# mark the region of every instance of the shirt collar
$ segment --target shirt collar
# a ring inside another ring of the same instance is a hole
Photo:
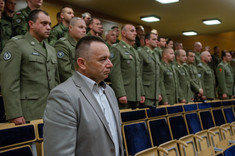
[[[103,81],[98,84],[93,80],[87,77],[79,72],[77,72],[87,83],[89,89],[92,91],[95,85],[96,87],[101,86],[103,90],[104,88],[105,90],[106,86],[105,82],[103,82]]]

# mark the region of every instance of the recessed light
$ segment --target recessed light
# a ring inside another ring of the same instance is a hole
[[[179,2],[179,0],[155,0],[159,2],[159,3],[166,4],[172,3]]]
[[[186,31],[182,32],[183,35],[188,36],[193,36],[197,35],[197,32],[193,31]]]
[[[160,21],[160,18],[156,16],[147,16],[143,17],[140,17],[142,21],[149,22],[155,22]]]
[[[209,19],[201,21],[206,25],[214,25],[221,24],[221,21],[218,19]]]

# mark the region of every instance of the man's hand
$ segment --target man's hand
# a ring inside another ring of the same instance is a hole
[[[168,102],[164,102],[163,105],[168,105]]]
[[[127,97],[125,96],[118,98],[119,103],[123,104],[127,104]]]
[[[140,102],[142,105],[145,101],[145,96],[141,96]]]
[[[203,89],[201,87],[199,90],[199,94],[202,95],[203,95]]]
[[[14,125],[19,125],[27,123],[26,122],[24,118],[25,117],[20,117],[12,119],[9,121],[16,124]]]
[[[202,100],[206,100],[206,96],[202,96]]]
[[[222,99],[227,99],[227,94],[224,93],[222,96]]]
[[[158,97],[158,102],[161,102],[162,98],[162,96],[160,94]]]
[[[186,103],[186,101],[187,100],[183,99],[179,102],[184,103]]]

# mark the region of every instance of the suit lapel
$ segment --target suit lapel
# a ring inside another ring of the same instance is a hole
[[[86,82],[75,72],[75,74],[73,76],[73,80],[75,84],[79,89],[88,102],[96,113],[99,118],[103,124],[105,128],[111,139],[112,140],[113,140],[112,137],[109,126],[108,127],[108,123],[105,117],[103,112],[100,107],[97,101],[90,90],[89,90]]]

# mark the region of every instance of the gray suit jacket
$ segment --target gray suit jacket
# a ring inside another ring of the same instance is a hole
[[[48,98],[48,102],[46,108],[44,116],[44,148],[45,156],[115,156],[115,148],[114,143],[112,139],[111,133],[109,129],[107,121],[97,101],[88,87],[87,83],[82,79],[80,75],[75,72],[72,77],[52,90]],[[107,85],[104,91],[110,104],[114,114],[117,123],[120,151],[120,155],[123,156],[123,148],[121,132],[121,126],[120,115],[117,101],[114,93],[112,89]]]

